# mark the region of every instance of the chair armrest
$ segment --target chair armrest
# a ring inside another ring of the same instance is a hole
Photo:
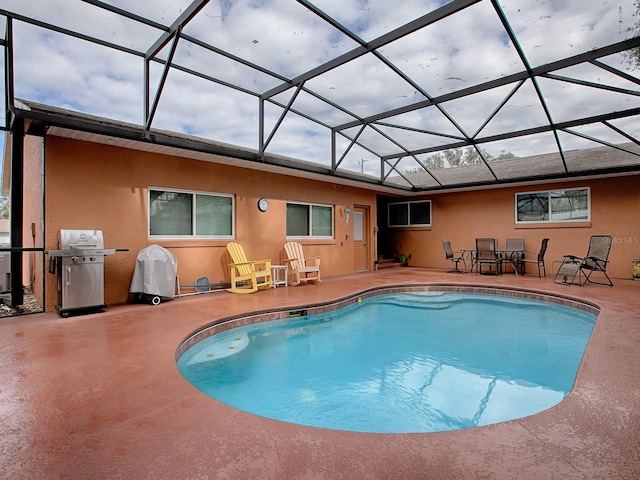
[[[593,256],[587,256],[583,259],[586,260],[591,260],[596,262],[597,263],[602,262],[606,264],[609,261],[606,259],[604,259]]]
[[[319,256],[315,256],[313,257],[309,257],[305,259],[305,262],[306,266],[311,265],[313,265],[318,266],[320,263],[320,258]],[[313,263],[313,264],[311,263],[312,261]]]
[[[258,266],[264,266],[265,269],[269,269],[271,265],[272,260],[270,259],[267,259],[263,260],[256,260],[249,262],[254,268],[254,270],[259,270],[254,267]]]
[[[287,264],[285,263],[290,263],[298,261],[298,259],[296,258],[287,258],[289,259],[285,259],[284,258],[283,263]]]
[[[573,262],[580,261],[580,262],[584,260],[582,257],[578,257],[574,255],[563,255],[563,259],[568,259]]]
[[[248,262],[244,262],[230,263],[229,266],[232,267],[245,266],[243,265],[251,266],[251,263],[253,262],[246,261]]]

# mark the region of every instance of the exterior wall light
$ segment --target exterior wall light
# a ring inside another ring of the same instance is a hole
[[[344,210],[344,211],[346,215],[346,222],[348,225],[349,221],[351,210],[349,207],[345,207]]]

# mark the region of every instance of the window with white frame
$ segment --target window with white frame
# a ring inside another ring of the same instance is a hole
[[[153,188],[149,188],[149,237],[178,238],[198,238],[231,239],[234,234],[234,199],[233,195]]]
[[[516,223],[545,222],[563,222],[590,221],[590,188],[575,188],[573,189],[563,189],[547,191],[516,193],[515,211]]]
[[[391,203],[388,204],[388,227],[431,226],[431,200],[425,201],[414,201]]]
[[[333,239],[334,210],[333,206],[314,204],[287,202],[286,207],[286,236],[289,238],[308,238]]]

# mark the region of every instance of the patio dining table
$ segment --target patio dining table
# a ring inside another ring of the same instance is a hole
[[[464,248],[459,250],[463,258],[463,262],[465,266],[465,272],[469,271],[472,272],[475,263],[476,249],[474,248]],[[469,269],[467,271],[467,265],[469,265]]]
[[[514,270],[516,276],[524,272],[519,272],[518,258],[525,254],[525,249],[496,249],[496,254],[500,257],[501,261],[500,266],[503,260],[508,260],[511,264]],[[476,248],[462,248],[460,251],[464,260],[465,272],[468,271],[472,272],[475,264],[476,254]],[[469,266],[467,271],[467,265]]]

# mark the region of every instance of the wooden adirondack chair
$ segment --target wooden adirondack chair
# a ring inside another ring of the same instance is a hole
[[[320,256],[305,258],[301,243],[295,242],[287,242],[284,247],[288,258],[284,260],[285,264],[289,267],[289,275],[294,277],[293,285],[297,285],[303,282],[320,282]]]
[[[248,261],[241,245],[234,242],[227,244],[227,249],[234,263],[229,264],[231,280],[231,287],[227,291],[235,293],[252,293],[258,291],[258,289],[266,289],[272,287],[271,263],[271,259],[254,261]]]

